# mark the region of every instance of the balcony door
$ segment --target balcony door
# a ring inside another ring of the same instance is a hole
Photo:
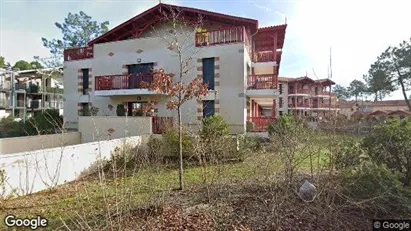
[[[152,63],[146,63],[142,64],[137,64],[129,65],[128,68],[128,73],[132,75],[131,76],[129,79],[129,88],[131,89],[140,88],[140,83],[143,81],[149,81],[146,79],[144,79],[144,77],[139,75],[139,74],[143,74],[152,73],[153,71],[154,64]]]

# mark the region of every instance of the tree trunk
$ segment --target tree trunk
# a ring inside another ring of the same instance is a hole
[[[184,181],[183,164],[183,158],[182,135],[182,123],[181,112],[181,108],[179,105],[178,110],[178,118],[179,142],[179,189],[182,190],[184,189]]]
[[[402,77],[400,76],[399,75],[399,79],[398,79],[401,86],[401,89],[405,100],[409,111],[411,111],[411,105],[409,101],[407,96],[404,82]]]
[[[409,111],[411,111],[411,105],[407,97],[406,92],[405,85],[403,79],[403,77],[398,67],[395,65],[396,70],[398,74],[398,80],[401,86],[401,89],[405,100]]]

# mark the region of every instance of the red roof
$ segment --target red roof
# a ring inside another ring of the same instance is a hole
[[[224,14],[192,8],[160,3],[153,7],[114,28],[106,33],[89,42],[88,45],[91,46],[94,44],[120,40],[133,36],[137,37],[148,28],[161,20],[160,14],[160,10],[166,11],[177,10],[181,13],[184,18],[189,19],[197,19],[200,14],[205,21],[213,21],[234,26],[244,26],[250,30],[252,34],[256,33],[258,29],[258,21],[254,19],[232,16]],[[275,30],[280,30],[287,25],[283,25],[275,27]],[[267,29],[263,29],[264,32]]]

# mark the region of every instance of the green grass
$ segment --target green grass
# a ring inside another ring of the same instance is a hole
[[[61,228],[62,220],[69,222],[74,219],[84,218],[107,214],[114,214],[117,210],[121,211],[133,209],[158,202],[160,194],[169,192],[178,187],[178,170],[158,166],[156,167],[148,167],[135,173],[131,176],[123,178],[101,180],[97,179],[79,181],[66,184],[52,190],[48,190],[26,196],[5,201],[1,205],[3,218],[6,214],[13,214],[19,217],[28,217],[39,214],[49,219],[50,229]],[[184,176],[187,191],[203,183],[206,175],[208,183],[224,183],[228,181],[237,181],[262,177],[282,171],[280,160],[276,153],[249,153],[243,162],[213,166],[208,166],[205,174],[205,167],[186,167]],[[320,152],[313,156],[313,163],[317,164],[320,157],[320,168],[328,164],[328,155],[324,148],[317,146]],[[306,170],[310,169],[310,160],[306,157],[301,164],[301,169]],[[304,156],[307,150],[302,146],[299,155]]]

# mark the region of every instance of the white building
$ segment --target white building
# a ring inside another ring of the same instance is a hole
[[[199,126],[203,117],[215,114],[223,116],[229,125],[231,133],[244,133],[246,129],[246,120],[253,121],[257,127],[264,130],[268,121],[278,116],[277,105],[278,89],[278,77],[282,51],[285,37],[286,25],[258,28],[258,20],[232,16],[191,8],[174,6],[161,3],[129,20],[90,42],[87,47],[65,50],[64,75],[65,95],[64,115],[65,123],[71,127],[76,129],[80,113],[92,106],[99,108],[98,116],[116,116],[116,107],[120,104],[126,105],[128,116],[141,116],[141,113],[133,114],[146,103],[156,100],[154,113],[156,117],[176,117],[176,112],[168,110],[166,106],[169,97],[142,89],[139,83],[143,80],[147,82],[152,81],[152,70],[161,68],[178,76],[179,62],[175,54],[158,34],[166,35],[174,32],[163,19],[161,11],[179,11],[187,22],[195,21],[201,15],[204,20],[203,32],[194,32],[199,28],[192,27],[184,30],[189,33],[189,37],[180,37],[178,42],[189,41],[188,50],[195,55],[193,59],[186,60],[190,70],[186,82],[200,75],[209,84],[210,94],[205,98],[198,101],[194,99],[184,104],[182,119],[184,124],[193,127]],[[156,28],[154,34],[152,28]]]
[[[61,115],[63,112],[63,86],[61,68],[48,68],[18,71],[14,71],[0,70],[0,119],[12,115],[16,118],[26,118],[31,117],[47,109],[58,109]]]

